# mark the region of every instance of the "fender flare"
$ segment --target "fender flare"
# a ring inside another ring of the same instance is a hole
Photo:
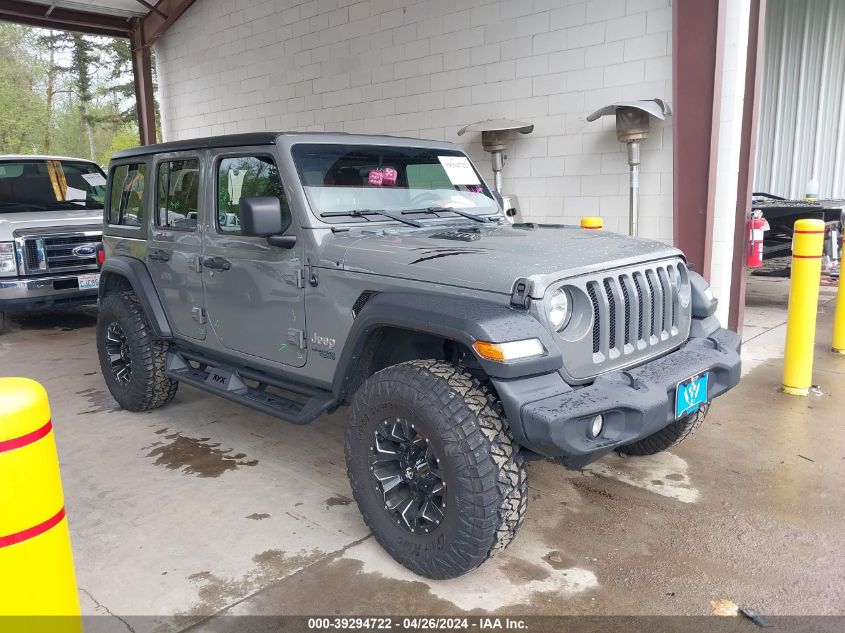
[[[118,255],[107,258],[103,265],[100,274],[99,299],[102,300],[107,292],[110,285],[108,281],[111,276],[121,277],[127,280],[141,304],[145,314],[153,329],[157,338],[168,340],[173,338],[173,334],[161,301],[156,290],[150,274],[145,264],[141,261],[131,257]]]
[[[364,348],[364,343],[372,332],[381,327],[391,327],[434,335],[461,343],[471,350],[474,342],[480,340],[497,343],[532,338],[539,338],[547,352],[544,356],[506,363],[502,363],[476,358],[488,376],[507,379],[552,372],[562,368],[562,355],[547,329],[527,311],[510,307],[506,304],[465,297],[453,297],[421,292],[386,291],[378,294],[368,301],[355,318],[340,357],[332,391],[337,395],[344,395]]]

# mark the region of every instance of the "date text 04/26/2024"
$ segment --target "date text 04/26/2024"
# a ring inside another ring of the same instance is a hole
[[[410,617],[399,620],[389,617],[356,617],[322,618],[308,618],[308,630],[378,630],[411,631],[424,630],[433,631],[456,630],[528,630],[527,622],[519,618],[483,617],[467,618],[431,617]]]

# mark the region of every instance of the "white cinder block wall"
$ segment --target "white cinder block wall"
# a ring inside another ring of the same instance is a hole
[[[584,117],[599,107],[622,99],[671,98],[671,8],[669,0],[296,0],[204,0],[193,5],[156,45],[164,138],[170,140],[215,134],[270,130],[342,131],[417,136],[462,143],[489,179],[489,156],[482,151],[479,137],[458,137],[455,132],[462,126],[482,119],[508,117],[535,123],[534,133],[514,140],[504,172],[505,192],[518,193],[526,219],[544,222],[576,222],[582,215],[602,215],[609,230],[627,231],[627,169],[625,147],[616,141],[612,117],[588,125]],[[642,149],[640,235],[672,242],[672,144],[671,122],[656,126]]]

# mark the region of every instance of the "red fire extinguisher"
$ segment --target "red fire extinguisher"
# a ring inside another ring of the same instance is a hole
[[[752,268],[762,267],[763,262],[763,248],[764,232],[770,229],[768,222],[762,216],[762,212],[758,211],[753,211],[747,222],[747,240],[746,263],[747,267]]]

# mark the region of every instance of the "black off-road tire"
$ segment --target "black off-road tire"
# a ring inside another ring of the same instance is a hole
[[[156,338],[141,305],[134,293],[128,291],[106,295],[100,302],[96,331],[98,355],[102,373],[111,394],[123,409],[136,412],[151,410],[170,402],[177,392],[178,382],[168,377],[165,372],[166,354],[170,343]],[[126,384],[121,384],[114,375],[107,351],[107,334],[109,326],[113,323],[117,324],[125,335],[129,351],[129,364],[131,368],[131,376]]]
[[[434,579],[454,578],[470,571],[508,546],[523,523],[527,501],[527,483],[525,466],[497,399],[491,389],[465,371],[449,363],[435,360],[415,360],[389,367],[371,376],[355,394],[345,440],[348,475],[356,501],[365,521],[377,540],[392,557],[415,573]],[[371,469],[370,457],[376,428],[385,421],[398,417],[409,420],[424,435],[437,457],[445,486],[445,508],[441,523],[428,534],[413,533],[397,522],[385,505],[385,499]]]
[[[671,423],[659,431],[636,442],[616,449],[620,453],[633,456],[641,456],[652,455],[668,449],[678,444],[693,434],[703,423],[709,409],[709,404],[705,404],[696,412]]]

